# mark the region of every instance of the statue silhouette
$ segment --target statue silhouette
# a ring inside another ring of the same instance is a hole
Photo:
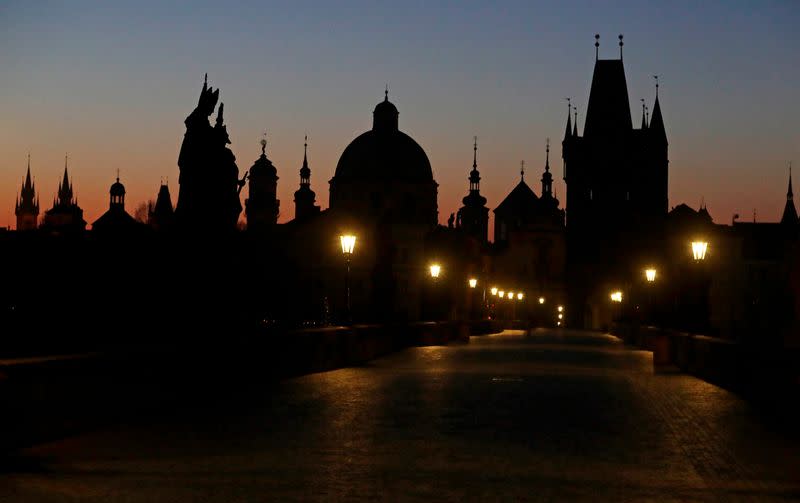
[[[178,161],[180,172],[179,182],[180,186],[178,200],[175,212],[176,222],[182,228],[202,229],[208,231],[232,231],[236,229],[236,224],[242,209],[239,194],[245,179],[240,180],[234,154],[227,146],[231,143],[223,118],[224,104],[220,103],[214,127],[210,125],[209,118],[216,106],[219,96],[219,89],[215,90],[207,86],[207,75],[197,106],[185,120],[186,130]]]

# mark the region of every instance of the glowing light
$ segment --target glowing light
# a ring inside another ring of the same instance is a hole
[[[476,288],[478,280],[475,278],[470,278],[468,281],[469,287],[472,288]]]
[[[623,302],[622,301],[622,292],[620,291],[615,291],[610,294],[610,297],[611,301],[619,303]]]
[[[525,295],[521,292],[517,294],[517,298],[518,300],[522,300],[524,296]]]
[[[498,291],[498,295],[500,298],[504,298],[505,296],[505,291],[501,290]]]
[[[645,270],[646,281],[650,282],[654,282],[656,278],[656,274],[657,272],[655,268],[649,268]]]
[[[539,304],[544,304],[545,302],[545,298],[540,296],[538,300]]]
[[[491,295],[496,296],[498,292],[498,288],[497,287],[493,287],[490,289]]]
[[[563,306],[559,305],[557,308],[558,313],[559,312],[563,312],[564,309]]]
[[[563,319],[563,314],[559,313],[558,315],[558,319],[560,320]]]
[[[699,261],[704,260],[708,247],[708,243],[704,241],[694,241],[691,243],[694,260]]]
[[[353,253],[356,241],[356,236],[348,234],[340,235],[340,241],[343,254],[347,255],[351,255]]]
[[[560,321],[558,321],[557,324],[557,326],[561,326],[562,322]]]
[[[438,278],[441,272],[441,266],[438,264],[432,264],[429,266],[430,276],[434,278]]]
[[[514,292],[508,292],[508,299],[513,299],[514,297]]]

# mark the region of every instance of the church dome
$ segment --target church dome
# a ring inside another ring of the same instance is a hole
[[[348,145],[342,154],[336,167],[335,176],[336,180],[351,179],[384,179],[431,182],[433,178],[430,162],[425,152],[419,144],[409,136],[398,129],[398,112],[396,107],[387,98],[377,105],[373,113],[373,129],[360,135]]]
[[[123,184],[119,182],[119,179],[117,179],[116,182],[111,185],[110,190],[110,195],[113,196],[124,196],[125,194],[125,189]]]

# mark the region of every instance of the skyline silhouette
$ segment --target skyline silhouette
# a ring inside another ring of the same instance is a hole
[[[544,138],[560,138],[568,96],[577,107],[580,133],[589,92],[586,75],[594,61],[593,33],[600,32],[600,58],[618,58],[616,35],[623,32],[633,121],[637,124],[639,99],[644,98],[652,111],[654,92],[652,74],[661,74],[661,97],[671,149],[669,207],[685,202],[696,208],[703,199],[717,223],[728,223],[735,212],[747,220],[778,221],[783,210],[788,162],[800,156],[792,121],[800,112],[790,93],[799,71],[790,64],[799,39],[791,25],[798,13],[773,5],[758,10],[714,4],[697,9],[665,8],[659,25],[654,27],[642,8],[620,16],[616,7],[595,18],[586,11],[572,20],[565,9],[532,9],[510,4],[498,11],[409,8],[373,47],[353,46],[351,37],[335,37],[339,44],[324,45],[335,29],[354,28],[362,41],[387,10],[379,5],[355,16],[349,6],[333,17],[328,10],[262,9],[244,4],[220,22],[216,11],[198,11],[184,24],[165,14],[176,8],[150,6],[155,25],[129,9],[99,10],[86,5],[68,13],[57,8],[35,13],[20,3],[7,7],[2,23],[11,51],[4,84],[0,171],[0,226],[14,226],[14,200],[24,176],[28,151],[38,194],[47,202],[56,193],[66,151],[70,153],[70,174],[89,223],[107,211],[107,186],[118,168],[126,182],[128,208],[155,198],[160,180],[168,178],[176,191],[181,130],[173,120],[195,102],[193,87],[205,71],[223,90],[232,150],[241,168],[258,156],[262,131],[268,130],[271,159],[279,172],[278,199],[290,202],[296,189],[305,133],[309,134],[308,158],[314,173],[311,187],[321,208],[328,208],[327,187],[341,153],[354,134],[369,127],[367,115],[388,80],[392,99],[403,112],[402,123],[429,155],[439,190],[440,224],[460,206],[472,161],[472,137],[480,137],[483,194],[494,209],[516,183],[521,158],[536,173],[544,167]],[[128,14],[128,35],[109,34],[106,28]],[[561,163],[553,163],[554,191],[564,200]],[[709,33],[699,20],[713,18],[723,27]],[[229,34],[212,43],[205,34],[213,27]],[[279,223],[293,219],[294,211],[282,206]],[[267,39],[256,44],[257,20]],[[413,38],[402,33],[418,20]],[[189,50],[205,52],[188,62]],[[508,30],[504,37],[495,36],[500,26]],[[102,37],[105,48],[91,45]],[[328,61],[344,61],[340,69]],[[423,41],[435,48],[426,52]]]

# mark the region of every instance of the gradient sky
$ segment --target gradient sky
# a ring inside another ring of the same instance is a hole
[[[183,121],[195,106],[206,71],[211,85],[219,87],[234,151],[241,173],[259,156],[261,132],[268,131],[268,154],[278,169],[282,222],[294,216],[293,193],[298,187],[304,135],[308,131],[312,185],[323,208],[328,206],[328,184],[341,152],[354,137],[371,127],[371,113],[389,82],[391,99],[400,110],[400,127],[422,144],[430,159],[439,188],[440,220],[443,224],[467,192],[473,135],[478,135],[482,191],[494,209],[519,180],[519,160],[526,160],[528,182],[539,192],[546,136],[555,140],[552,158],[559,198],[564,201],[560,148],[568,95],[578,107],[581,133],[594,60],[593,35],[601,33],[600,58],[618,58],[617,33],[625,34],[625,66],[635,125],[639,123],[639,98],[654,99],[653,74],[661,75],[660,96],[670,144],[670,207],[685,201],[696,208],[703,197],[716,223],[729,223],[734,212],[751,221],[754,207],[760,221],[778,221],[785,201],[788,161],[800,166],[800,34],[800,3],[755,1],[653,2],[428,2],[350,2],[336,6],[322,1],[273,3],[194,0],[190,2],[8,1],[0,5],[0,226],[14,226],[14,199],[24,175],[28,151],[44,209],[50,205],[68,152],[75,190],[90,224],[108,208],[108,190],[118,168],[127,190],[127,210],[156,195],[160,179],[167,176],[176,203],[179,149],[185,129]]]

